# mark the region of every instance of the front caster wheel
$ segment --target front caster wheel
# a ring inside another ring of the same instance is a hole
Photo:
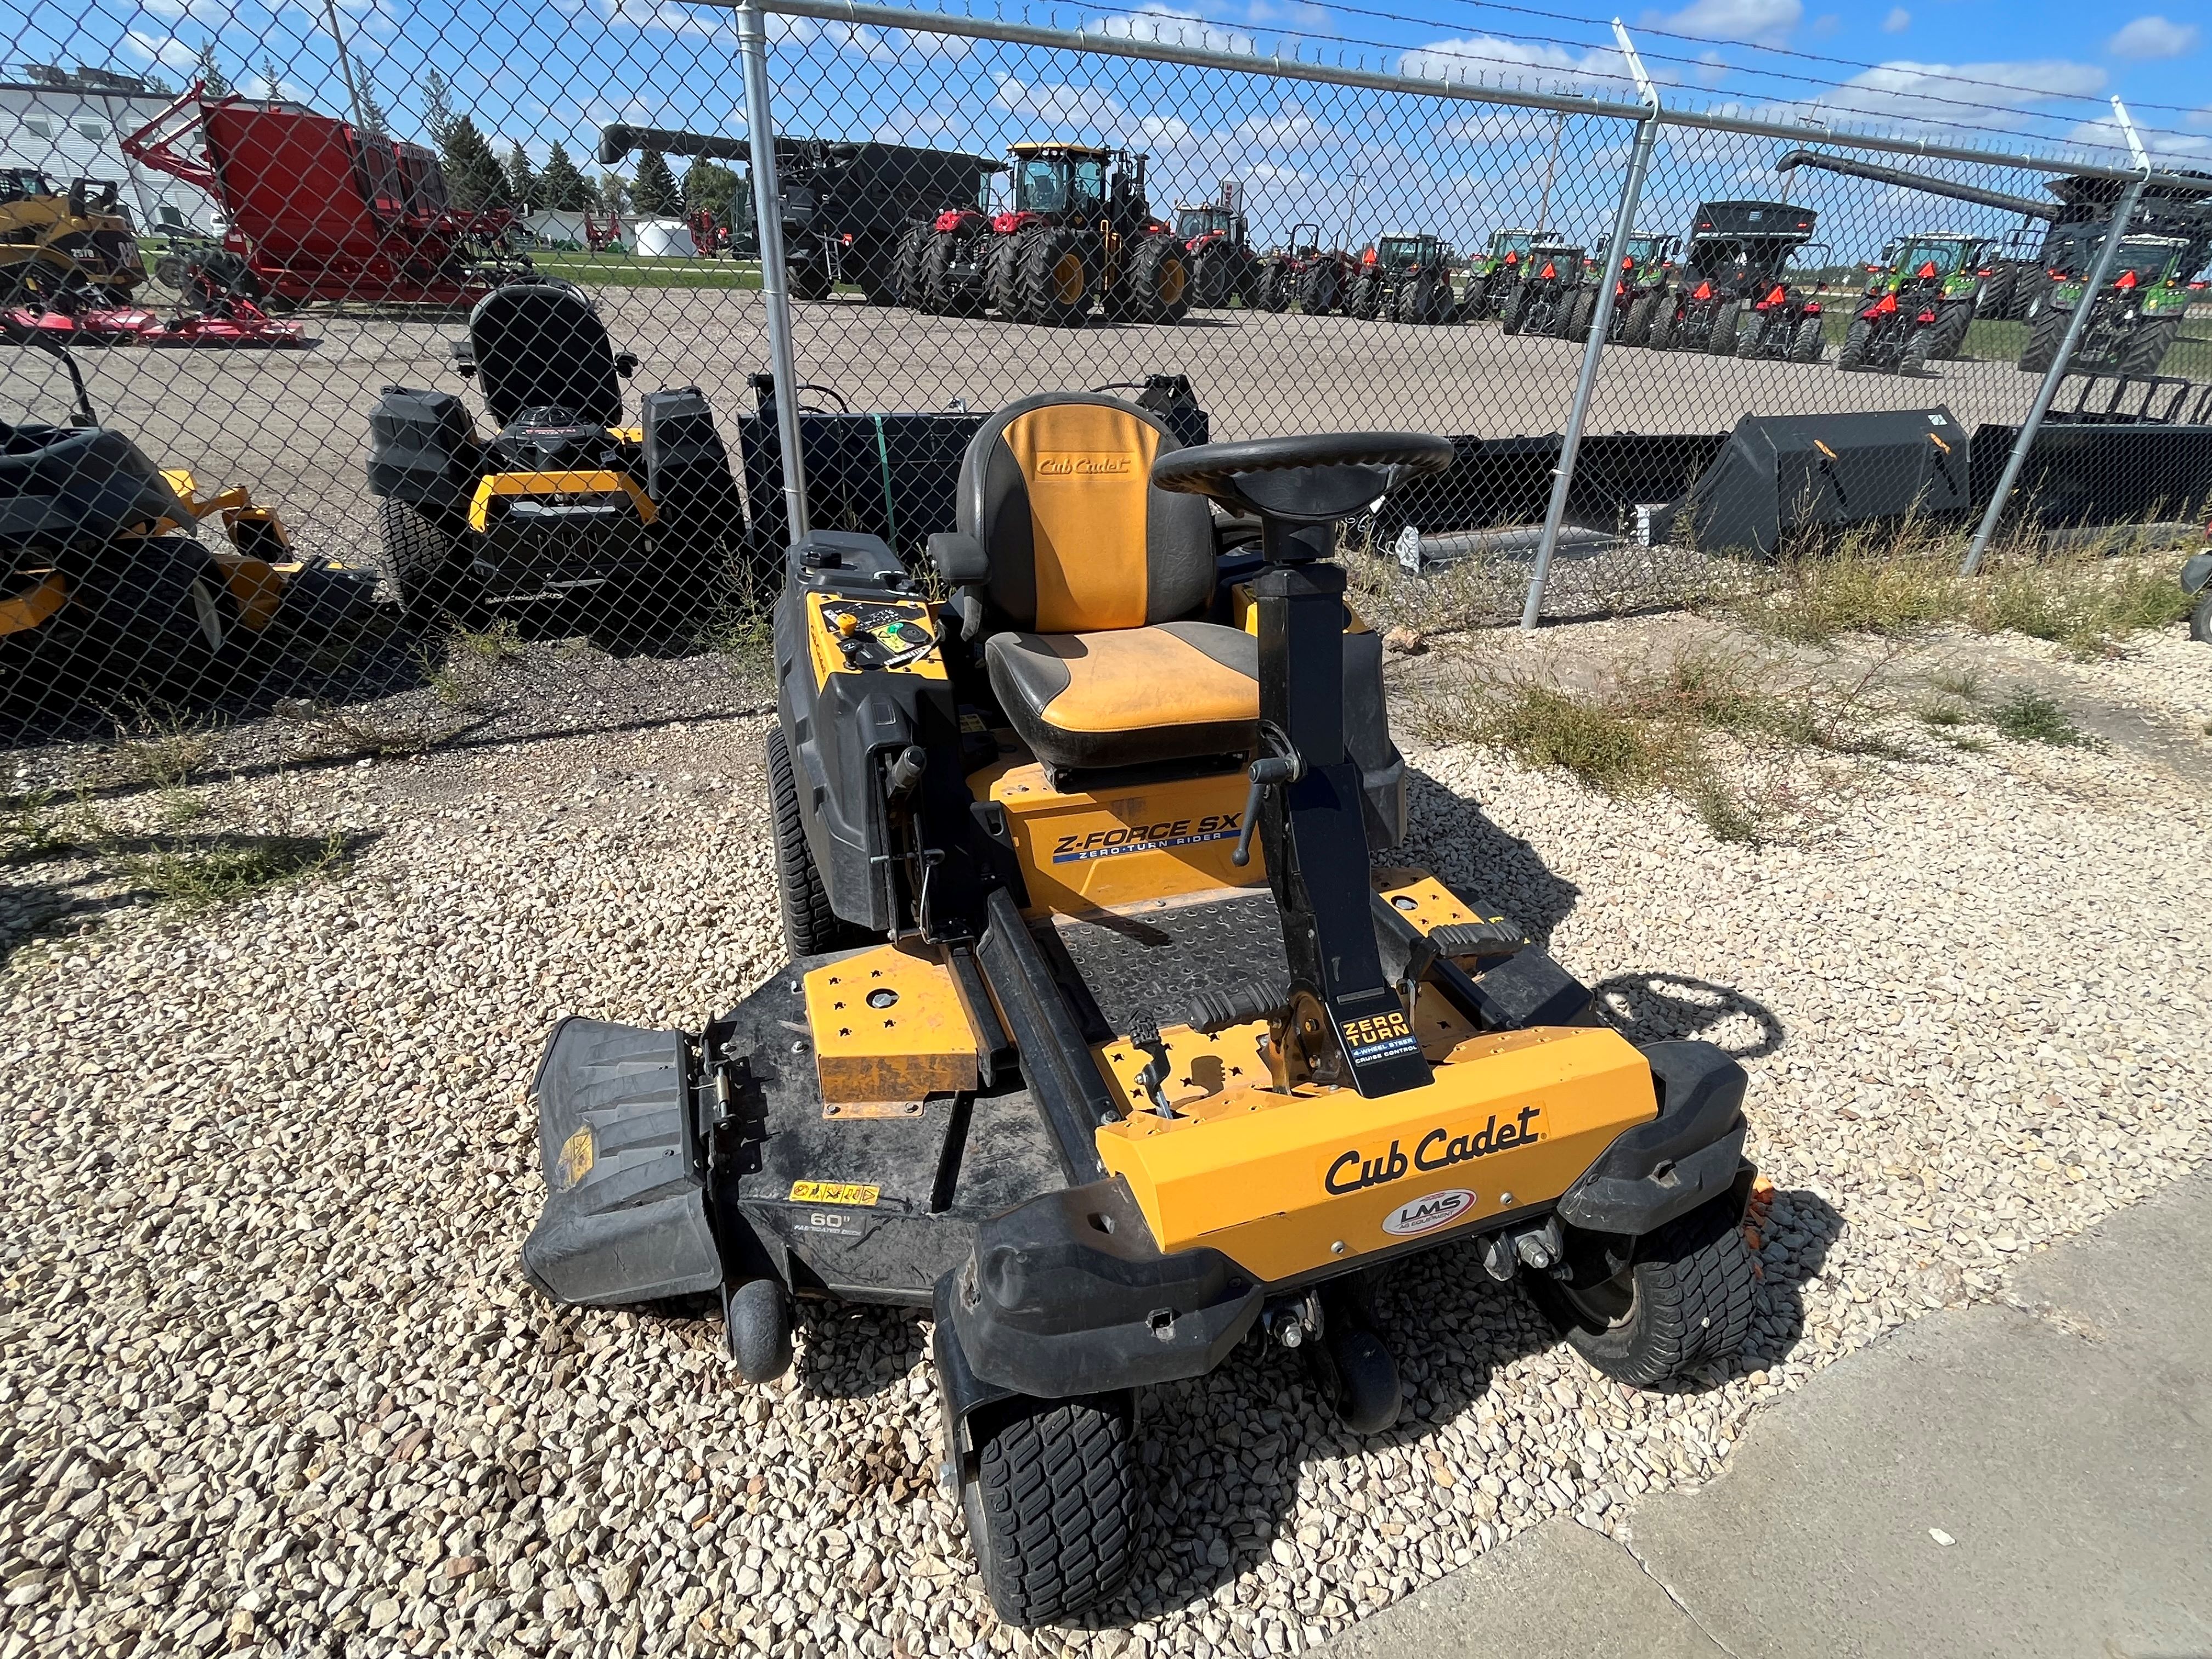
[[[793,1355],[791,1305],[781,1283],[773,1278],[760,1278],[738,1285],[726,1292],[724,1310],[728,1351],[739,1373],[749,1382],[760,1385],[781,1376],[789,1368]]]
[[[962,1494],[972,1546],[994,1609],[1006,1624],[1026,1626],[1069,1619],[1120,1590],[1134,1565],[1139,1486],[1133,1395],[1121,1392],[1059,1400],[1016,1397],[978,1411],[972,1423],[977,1468]]]
[[[1537,1304],[1571,1345],[1600,1371],[1632,1386],[1650,1387],[1678,1381],[1701,1366],[1733,1358],[1749,1334],[1755,1286],[1753,1263],[1733,1200],[1709,1203],[1631,1243],[1626,1264],[1606,1250],[1604,1238],[1570,1237],[1567,1278],[1530,1273],[1522,1279]]]
[[[1401,1406],[1401,1378],[1393,1357],[1375,1328],[1373,1304],[1376,1286],[1372,1279],[1363,1274],[1325,1286],[1322,1292],[1322,1333],[1306,1349],[1310,1372],[1345,1427],[1361,1436],[1380,1433],[1395,1425]]]

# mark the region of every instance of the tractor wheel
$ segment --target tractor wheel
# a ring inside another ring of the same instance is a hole
[[[817,301],[829,298],[833,286],[826,264],[811,262],[804,264],[787,265],[787,277],[790,296],[804,301]]]
[[[1270,261],[1261,267],[1255,283],[1259,308],[1270,313],[1281,313],[1288,311],[1291,295],[1291,280],[1286,266],[1281,261]]]
[[[1765,357],[1769,318],[1754,311],[1745,318],[1736,334],[1734,355],[1740,360],[1758,360]]]
[[[1370,269],[1363,270],[1354,282],[1351,297],[1346,307],[1347,314],[1356,319],[1375,320],[1380,318],[1382,306],[1382,285],[1378,273]]]
[[[1498,312],[1503,333],[1510,335],[1521,333],[1527,305],[1527,291],[1522,285],[1516,283],[1505,293]]]
[[[1854,318],[1849,325],[1845,337],[1838,351],[1836,366],[1839,371],[1850,372],[1863,369],[1866,366],[1871,343],[1872,326],[1864,318]]]
[[[923,252],[922,284],[927,301],[923,308],[933,313],[951,316],[973,316],[980,310],[979,295],[956,283],[951,268],[958,261],[963,239],[956,232],[934,232]]]
[[[2047,372],[2057,358],[2071,318],[2071,312],[2044,302],[2034,316],[2028,343],[2018,361],[2019,370],[2039,374]]]
[[[1655,351],[1668,351],[1674,347],[1677,320],[1675,308],[1660,295],[1644,343]]]
[[[1975,299],[1974,315],[1990,319],[2004,319],[2008,317],[2018,290],[2019,267],[2002,261],[1992,268],[1990,274],[1982,285]]]
[[[1939,307],[1937,319],[1934,326],[1930,357],[1937,361],[1955,360],[1960,356],[1975,315],[1975,309],[1972,301],[1958,300],[1948,302]]]
[[[1188,312],[1192,299],[1188,258],[1181,243],[1167,234],[1142,237],[1129,257],[1123,276],[1127,312],[1132,319],[1139,323],[1171,324],[1180,322]]]
[[[963,1492],[965,1518],[985,1587],[1000,1620],[1019,1627],[1065,1620],[1100,1602],[1122,1587],[1136,1561],[1139,1481],[1133,1395],[1124,1392],[1051,1400],[1017,1396],[983,1411],[975,1424],[977,1474]]]
[[[1577,343],[1586,343],[1590,337],[1598,296],[1595,289],[1584,289],[1576,292],[1570,299],[1565,311],[1565,326],[1563,331],[1565,337]]]
[[[2212,591],[2209,591],[2198,598],[2191,615],[2190,624],[2191,640],[2202,643],[2212,644]]]
[[[1232,254],[1210,247],[1200,252],[1193,260],[1191,283],[1193,305],[1204,309],[1224,309],[1230,302],[1235,285]]]
[[[1021,315],[1018,270],[1024,236],[1018,233],[1011,236],[993,236],[982,258],[982,278],[985,306],[1006,320],[1018,320]]]
[[[891,278],[898,302],[920,310],[923,300],[922,258],[932,232],[927,222],[911,222],[900,234],[892,258]]]
[[[1302,275],[1298,285],[1299,308],[1307,315],[1329,315],[1342,309],[1345,298],[1342,274],[1334,259],[1317,258]]]
[[[2119,373],[2132,378],[2155,376],[2179,332],[2180,317],[2138,318],[2119,355]]]
[[[1448,276],[1431,270],[1422,273],[1413,286],[1414,321],[1432,326],[1453,321],[1455,307]]]
[[[121,682],[141,690],[183,696],[201,690],[239,629],[236,609],[219,566],[200,543],[182,536],[164,536],[133,544],[128,558],[95,579],[88,635],[104,646]]]
[[[870,935],[837,915],[831,908],[822,877],[806,841],[795,771],[785,735],[780,726],[771,728],[767,738],[765,757],[772,811],[775,862],[779,904],[787,953],[794,958],[869,943]]]
[[[1899,357],[1898,374],[1909,378],[1925,377],[1929,373],[1929,364],[1936,343],[1936,337],[1941,323],[1915,328],[1905,342]]]
[[[1814,315],[1802,318],[1797,326],[1789,349],[1789,361],[1800,363],[1818,363],[1824,354],[1826,342],[1821,316]]]
[[[1568,1341],[1596,1369],[1620,1382],[1645,1388],[1676,1381],[1702,1366],[1733,1358],[1749,1334],[1757,1290],[1752,1257],[1732,1202],[1725,1198],[1704,1205],[1634,1243],[1630,1262],[1612,1274],[1597,1241],[1573,1236],[1568,1240],[1568,1277],[1534,1273],[1522,1277],[1530,1295]]]
[[[1063,228],[1041,227],[1025,238],[1017,259],[1017,289],[1022,320],[1034,324],[1062,327],[1081,325],[1091,309],[1098,277],[1075,232]]]
[[[1631,301],[1621,325],[1620,343],[1633,347],[1648,345],[1650,341],[1657,305],[1656,295],[1647,294],[1637,296]]]
[[[1723,302],[1716,310],[1703,344],[1709,356],[1725,356],[1733,355],[1736,349],[1739,307],[1735,301]]]
[[[378,499],[377,514],[386,576],[391,580],[401,614],[418,624],[429,624],[449,616],[468,620],[477,608],[467,552],[459,533],[413,503],[386,496]]]

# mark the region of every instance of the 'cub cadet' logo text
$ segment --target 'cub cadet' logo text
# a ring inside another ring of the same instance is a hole
[[[1122,854],[1164,849],[1234,837],[1238,832],[1243,813],[1235,811],[1147,824],[1126,824],[1084,835],[1072,834],[1058,836],[1052,854],[1053,862],[1082,861]]]
[[[1131,471],[1133,460],[1127,455],[1103,454],[1095,455],[1060,453],[1043,455],[1038,461],[1037,473],[1040,477],[1079,477],[1127,476]]]
[[[1346,1151],[1331,1162],[1324,1176],[1324,1190],[1332,1195],[1342,1195],[1400,1180],[1412,1172],[1434,1172],[1541,1138],[1533,1124],[1540,1118],[1541,1108],[1531,1105],[1502,1124],[1493,1114],[1482,1130],[1452,1135],[1441,1125],[1430,1130],[1419,1139],[1410,1161],[1395,1138],[1385,1154],[1364,1158],[1357,1148]]]

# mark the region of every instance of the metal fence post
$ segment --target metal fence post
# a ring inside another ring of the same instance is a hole
[[[2059,346],[2043,378],[1962,565],[1961,574],[1971,577],[1978,572],[2042,423],[2068,370],[2096,301],[2113,266],[2154,167],[2119,97],[2113,96],[2111,101],[2140,170],[2128,188],[2106,234]]]
[[[1617,17],[1611,27],[1638,84],[1648,113],[1638,123],[1630,164],[1615,216],[1580,371],[1567,421],[1521,623],[1523,630],[1534,629],[1540,621],[1545,589],[1566,508],[1580,443],[1601,353],[1612,319],[1620,271],[1660,126],[1661,100],[1623,24]]]
[[[736,8],[744,105],[751,158],[751,183],[775,395],[789,538],[795,542],[809,532],[805,472],[800,441],[799,396],[790,328],[790,312],[770,104],[763,12],[753,0],[745,0]]]

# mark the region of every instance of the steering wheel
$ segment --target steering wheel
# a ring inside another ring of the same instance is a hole
[[[1235,510],[1294,523],[1318,525],[1345,518],[1395,489],[1405,478],[1442,473],[1454,464],[1456,451],[1449,438],[1407,432],[1363,432],[1286,436],[1204,445],[1162,453],[1152,465],[1152,483],[1164,490],[1208,496]]]

